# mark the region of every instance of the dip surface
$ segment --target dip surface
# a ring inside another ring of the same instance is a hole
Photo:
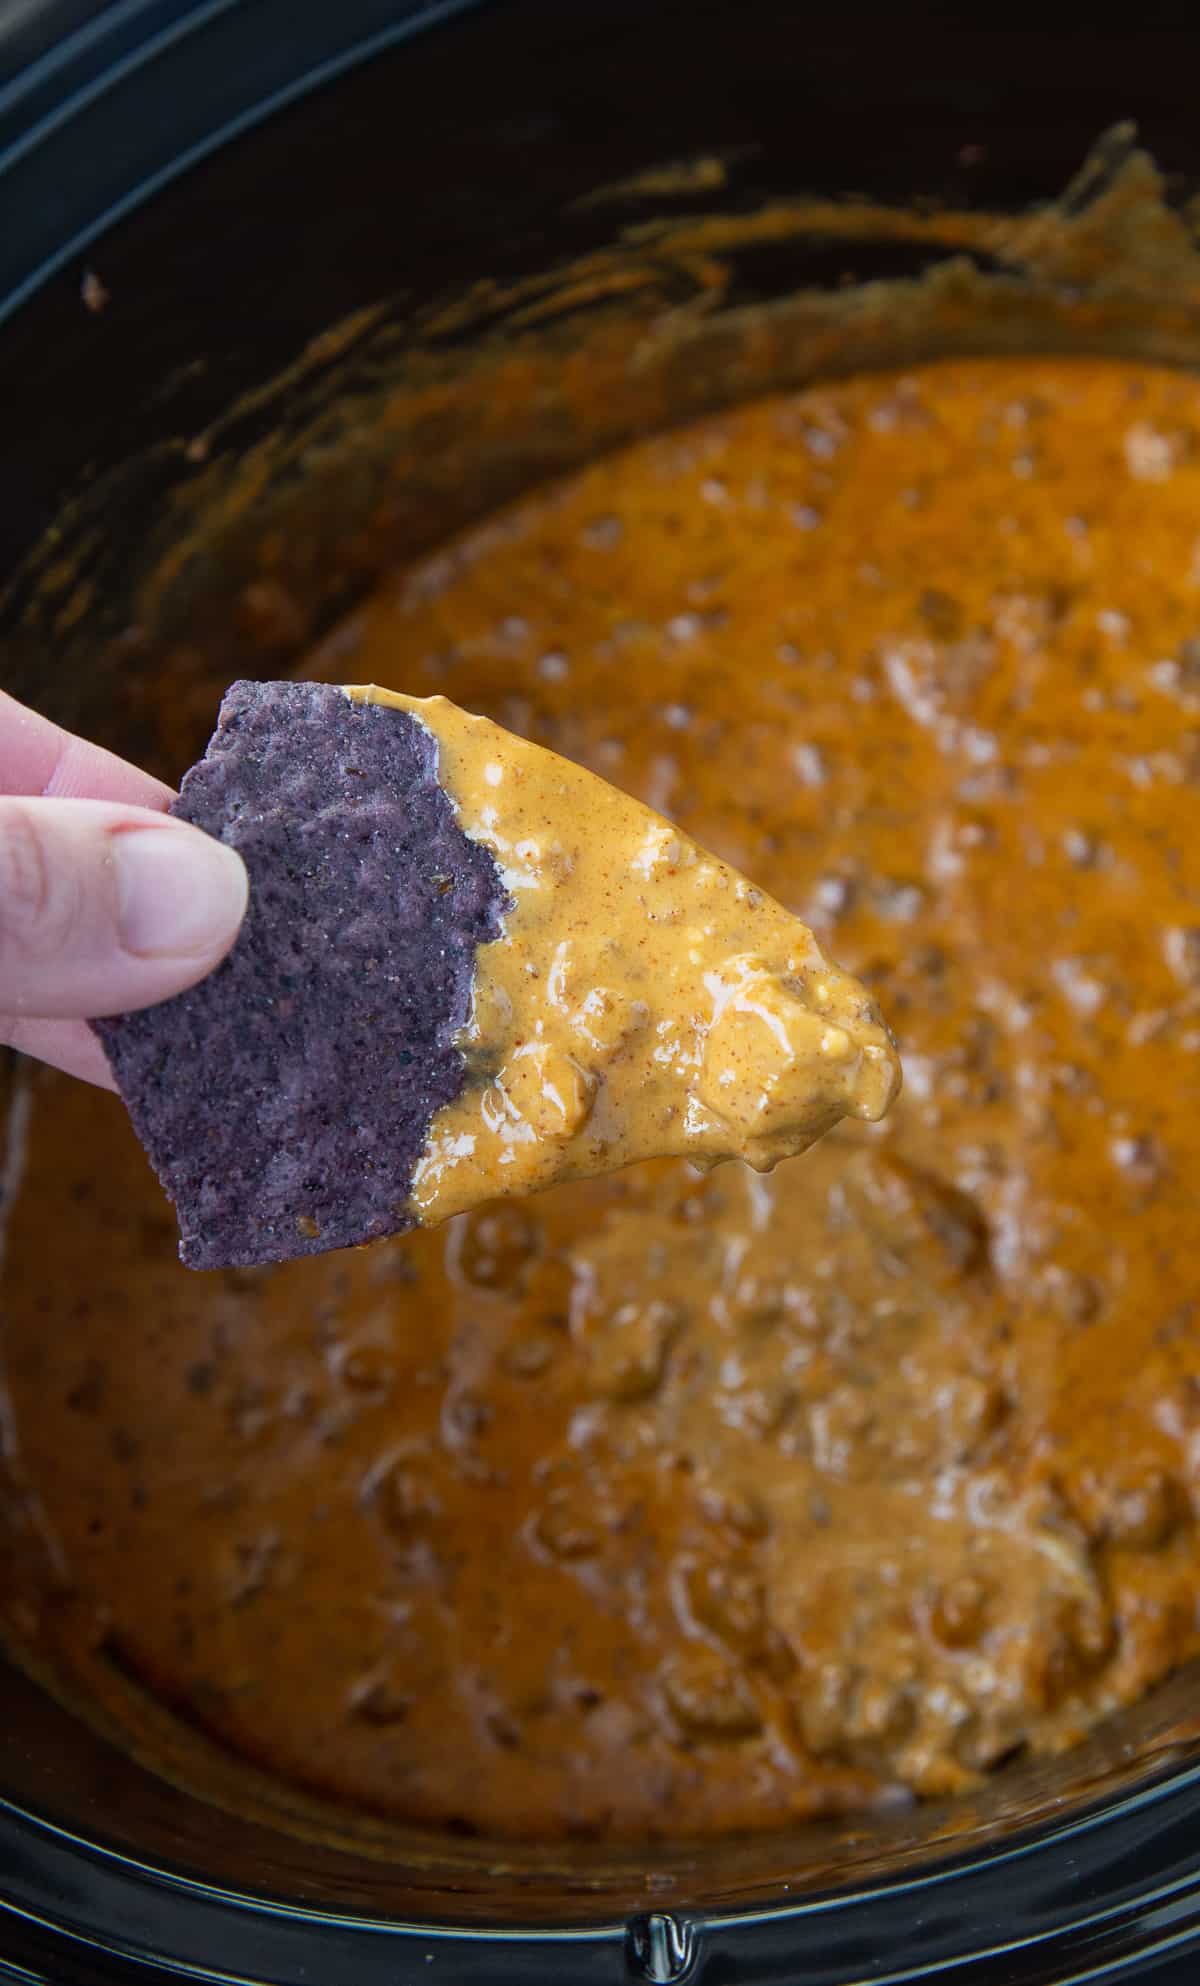
[[[1200,1156],[1200,389],[1187,377],[1106,363],[962,361],[763,403],[612,456],[396,577],[305,671],[452,698],[604,774],[763,885],[875,994],[900,1038],[907,1088],[881,1128],[840,1132],[765,1178],[731,1164],[700,1178],[676,1160],[498,1205],[365,1252],[195,1278],[174,1261],[174,1226],[116,1099],[40,1074],[4,1271],[5,1438],[54,1564],[0,1598],[0,1621],[78,1683],[112,1658],[227,1746],[306,1788],[399,1818],[519,1835],[715,1833],[868,1802],[897,1788],[952,1793],[1018,1749],[1057,1750],[1200,1648],[1200,1315],[1194,1208]]]

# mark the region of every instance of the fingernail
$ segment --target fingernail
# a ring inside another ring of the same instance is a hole
[[[244,864],[236,852],[196,828],[182,826],[123,831],[113,836],[112,845],[117,884],[117,911],[119,936],[126,951],[144,957],[220,955],[232,942],[247,905],[248,883]]]

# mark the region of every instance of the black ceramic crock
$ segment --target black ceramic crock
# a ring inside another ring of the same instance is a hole
[[[196,462],[167,443],[221,427],[225,447],[252,446],[290,414],[288,385],[255,396],[307,350],[293,393],[311,395],[326,327],[378,306],[396,316],[592,254],[644,211],[646,181],[616,208],[593,195],[681,161],[718,157],[730,212],[801,191],[1016,210],[1059,192],[1101,131],[1133,117],[1180,199],[1200,176],[1194,85],[1200,30],[1144,7],[1120,27],[1022,24],[959,7],[814,9],[780,0],[112,0],[10,0],[0,24],[0,679],[55,713],[84,712],[136,751],[135,700],[89,678],[87,611],[61,640],[36,603],[48,531],[105,492],[85,600],[119,596],[128,548],[145,539]],[[933,1808],[783,1836],[643,1851],[398,1838],[387,1848],[325,1843],[212,1805],[139,1767],[16,1667],[0,1664],[0,1981],[177,1980],[363,1986],[702,1981],[834,1986],[934,1979],[966,1986],[1200,1978],[1200,1750],[1180,1735],[1195,1681],[1187,1676],[1056,1767],[1010,1769],[968,1815]],[[863,238],[852,252],[818,239],[752,247],[735,257],[728,310],[785,289],[918,274],[935,248]],[[704,205],[706,176],[682,173],[675,192]]]

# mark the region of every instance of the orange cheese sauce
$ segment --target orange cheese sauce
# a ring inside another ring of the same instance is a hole
[[[467,1079],[459,1097],[434,1114],[413,1179],[412,1202],[421,1223],[429,1226],[497,1197],[513,1197],[653,1157],[680,1156],[705,1165],[736,1156],[761,1171],[803,1151],[845,1115],[878,1121],[900,1086],[895,1048],[863,987],[825,958],[807,928],[755,885],[690,841],[674,826],[595,774],[440,697],[418,699],[367,684],[345,688],[350,699],[412,714],[437,742],[438,777],[463,831],[491,852],[509,896],[500,938],[477,949],[469,1021],[458,1037]]]
[[[198,1278],[175,1264],[173,1225],[115,1099],[39,1076],[23,1186],[8,1228],[2,1344],[7,1436],[55,1568],[0,1599],[9,1632],[77,1677],[110,1653],[226,1747],[335,1800],[441,1826],[513,1835],[711,1833],[968,1784],[1018,1750],[1055,1751],[1200,1649],[1200,1281],[1193,1215],[1200,1158],[1200,392],[1189,377],[1113,364],[1023,360],[950,363],[762,403],[604,459],[390,579],[306,670],[455,700],[601,773],[758,881],[871,989],[899,1036],[907,1086],[881,1127],[841,1132],[766,1177],[727,1165],[701,1178],[676,1159],[478,1211],[372,1251]]]

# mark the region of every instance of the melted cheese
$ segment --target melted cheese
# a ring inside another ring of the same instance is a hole
[[[436,1114],[412,1187],[422,1223],[438,1222],[487,1198],[520,1194],[653,1156],[684,1156],[706,1164],[737,1156],[761,1171],[805,1149],[844,1116],[879,1119],[899,1090],[899,1062],[890,1036],[862,985],[825,959],[809,929],[766,894],[654,813],[592,773],[438,697],[418,699],[369,685],[346,689],[353,699],[408,711],[438,742],[438,775],[465,833],[491,850],[511,898],[501,939],[479,949],[472,1016],[461,1037],[469,1078],[460,1096]]]

